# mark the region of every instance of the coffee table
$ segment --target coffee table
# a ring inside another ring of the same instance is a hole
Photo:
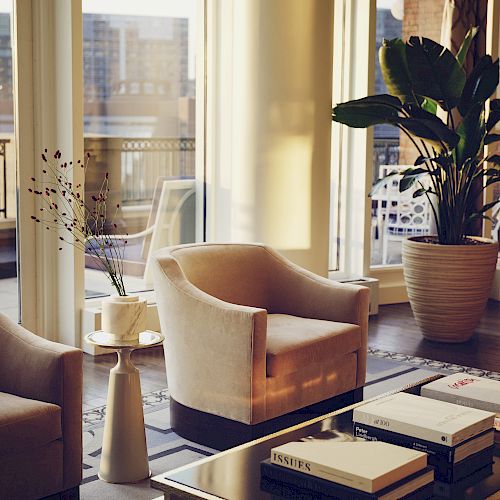
[[[443,376],[435,375],[418,382],[352,405],[247,443],[152,478],[151,487],[162,491],[165,499],[195,499],[199,498],[214,500],[222,499],[233,500],[271,500],[273,495],[260,490],[260,462],[268,458],[273,447],[327,430],[335,430],[352,434],[352,412],[354,408],[393,393],[404,391],[419,395],[421,386]],[[475,499],[500,499],[500,469],[500,446],[497,442],[492,474],[467,489],[462,498]],[[451,498],[456,499],[455,493]]]

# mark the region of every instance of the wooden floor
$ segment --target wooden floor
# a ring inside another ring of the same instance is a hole
[[[369,345],[380,349],[479,368],[500,372],[500,302],[490,301],[475,336],[469,341],[461,344],[447,344],[429,341],[422,338],[414,320],[409,303],[403,304],[388,305],[380,307],[378,315],[370,318],[369,331]]]
[[[369,330],[369,346],[380,349],[495,371],[500,371],[500,302],[490,301],[481,323],[474,338],[465,344],[445,344],[424,340],[421,336],[412,314],[409,304],[400,304],[381,306],[378,315],[370,317]],[[116,364],[116,354],[92,356],[86,354],[84,360],[84,410],[105,405],[106,399],[109,370]],[[141,372],[141,384],[143,393],[165,388],[167,384],[165,372],[163,350],[161,346],[133,352],[132,359]]]

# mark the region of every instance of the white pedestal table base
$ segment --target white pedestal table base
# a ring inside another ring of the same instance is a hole
[[[124,483],[137,482],[147,478],[151,475],[148,460],[140,382],[139,371],[132,363],[130,357],[132,350],[124,348],[117,351],[118,361],[115,367],[111,369],[110,373],[100,469],[98,475],[100,479],[112,483]]]

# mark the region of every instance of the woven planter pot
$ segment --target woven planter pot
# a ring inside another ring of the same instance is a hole
[[[416,237],[403,240],[403,259],[404,275],[409,299],[417,323],[426,339],[454,343],[467,341],[474,333],[484,311],[491,287],[498,255],[498,243],[484,238],[473,237],[482,244],[468,245],[443,245],[423,242],[426,237]]]

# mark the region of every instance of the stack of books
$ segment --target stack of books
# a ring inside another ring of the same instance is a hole
[[[449,483],[456,482],[488,466],[493,462],[494,444],[494,413],[441,401],[404,393],[400,393],[365,404],[353,410],[353,427],[354,435],[369,440],[387,442],[425,452],[429,455],[429,464],[435,468],[436,479]]]
[[[434,381],[423,386],[421,390],[421,395],[429,398],[441,400],[460,405],[492,412],[496,414],[494,425],[496,431],[495,436],[495,441],[500,443],[500,381],[475,376],[461,373],[457,373]]]
[[[309,437],[304,440],[288,443],[272,449],[271,458],[261,462],[261,489],[278,497],[292,499],[319,499],[323,498],[340,499],[372,499],[395,500],[401,498],[416,500],[430,498],[433,491],[434,471],[427,463],[427,454],[382,442],[369,442],[361,440],[344,441],[336,439],[313,438]]]

